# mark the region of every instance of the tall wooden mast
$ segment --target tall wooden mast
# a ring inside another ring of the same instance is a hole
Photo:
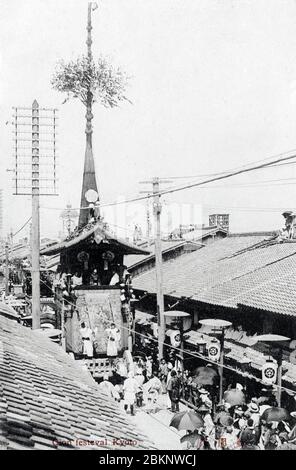
[[[88,223],[88,210],[83,208],[88,208],[88,203],[85,197],[85,193],[90,189],[98,191],[96,179],[92,145],[92,136],[93,132],[92,123],[93,116],[92,112],[93,96],[90,85],[87,93],[86,116],[86,127],[85,131],[86,135],[86,145],[83,176],[80,207],[79,220],[79,228]],[[87,56],[90,63],[92,60],[92,52],[91,48],[92,44],[92,37],[91,30],[92,32],[91,13],[95,4],[89,1],[88,6],[87,37]]]

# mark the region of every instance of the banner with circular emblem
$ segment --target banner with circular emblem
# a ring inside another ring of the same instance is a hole
[[[208,351],[208,358],[214,361],[219,361],[220,357],[221,350],[221,346],[219,340],[215,339],[212,340],[212,341],[208,343],[207,347]]]
[[[276,362],[269,360],[262,366],[262,381],[266,384],[270,385],[276,383],[277,377],[277,372],[278,366]]]

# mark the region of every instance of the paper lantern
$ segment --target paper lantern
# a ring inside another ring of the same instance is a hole
[[[170,334],[171,345],[174,347],[179,347],[181,345],[181,341],[180,332],[179,330],[173,330]]]
[[[220,343],[217,339],[213,339],[210,343],[208,343],[208,358],[214,361],[219,361],[220,357],[221,347]]]
[[[263,364],[262,369],[262,380],[265,384],[270,385],[274,384],[276,382],[277,378],[277,371],[278,367],[277,363],[271,360],[267,360],[265,364]]]

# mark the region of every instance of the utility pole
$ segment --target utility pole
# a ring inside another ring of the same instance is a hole
[[[146,214],[146,224],[147,222],[146,235],[148,244],[148,248],[150,246],[151,242],[151,228],[150,213],[150,209],[149,198],[147,199]]]
[[[31,272],[32,278],[32,329],[40,329],[40,230],[39,197],[39,105],[35,99],[32,106],[32,236],[31,240],[32,266]]]
[[[8,238],[7,241],[5,243],[5,295],[8,296],[9,294],[9,249]]]
[[[40,195],[52,196],[56,195],[56,156],[57,109],[44,108],[40,108],[38,103],[35,99],[31,107],[18,107],[14,108],[13,134],[15,165],[15,195],[30,195],[32,199],[31,247],[32,304],[32,328],[36,329],[40,328],[40,230],[39,199]]]
[[[153,206],[155,226],[154,228],[155,258],[156,285],[157,303],[158,332],[158,352],[159,360],[163,358],[163,348],[165,337],[165,326],[164,307],[163,284],[162,259],[161,227],[161,210],[162,208],[160,200],[160,182],[165,183],[170,183],[170,180],[163,180],[157,177],[155,177],[150,181],[139,182],[142,184],[152,183],[152,188]],[[139,193],[147,193],[151,196],[151,191],[142,191]]]
[[[165,327],[164,308],[163,285],[162,258],[161,230],[161,224],[160,220],[161,210],[161,205],[159,192],[160,188],[159,182],[159,178],[153,178],[153,190],[154,198],[153,206],[154,210],[155,226],[155,257],[156,277],[157,299],[157,303],[158,325],[159,325],[158,332],[158,337],[159,359],[163,358],[163,346],[165,338]]]

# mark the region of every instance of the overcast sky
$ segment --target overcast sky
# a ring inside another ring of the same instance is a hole
[[[133,104],[123,103],[120,108],[107,110],[96,103],[94,109],[94,152],[100,196],[103,203],[137,195],[143,188],[137,182],[156,176],[166,177],[207,174],[237,167],[281,153],[296,149],[296,2],[292,0],[100,0],[98,9],[93,12],[93,55],[108,55],[114,63],[122,66],[132,78],[127,93]],[[7,173],[6,168],[13,168],[11,126],[5,123],[11,120],[12,106],[29,106],[36,97],[42,107],[58,107],[60,119],[59,134],[59,197],[41,198],[41,227],[43,235],[54,236],[61,229],[60,212],[67,202],[79,207],[85,143],[85,110],[78,100],[61,105],[65,97],[51,89],[50,80],[56,62],[61,58],[70,59],[85,52],[87,0],[1,0],[0,33],[1,54],[0,59],[0,120],[1,140],[0,185],[4,191],[4,235],[11,227],[15,232],[30,216],[31,198],[12,196],[12,173]],[[248,231],[276,229],[282,225],[281,208],[296,206],[296,193],[293,180],[250,187],[250,183],[295,178],[295,165],[257,172],[214,184],[206,189],[191,189],[165,198],[166,207],[178,203],[202,207],[203,222],[207,221],[208,214],[216,211],[231,213],[231,231]],[[121,219],[121,224],[132,226],[137,217],[130,210]],[[247,209],[280,209],[261,212]]]

